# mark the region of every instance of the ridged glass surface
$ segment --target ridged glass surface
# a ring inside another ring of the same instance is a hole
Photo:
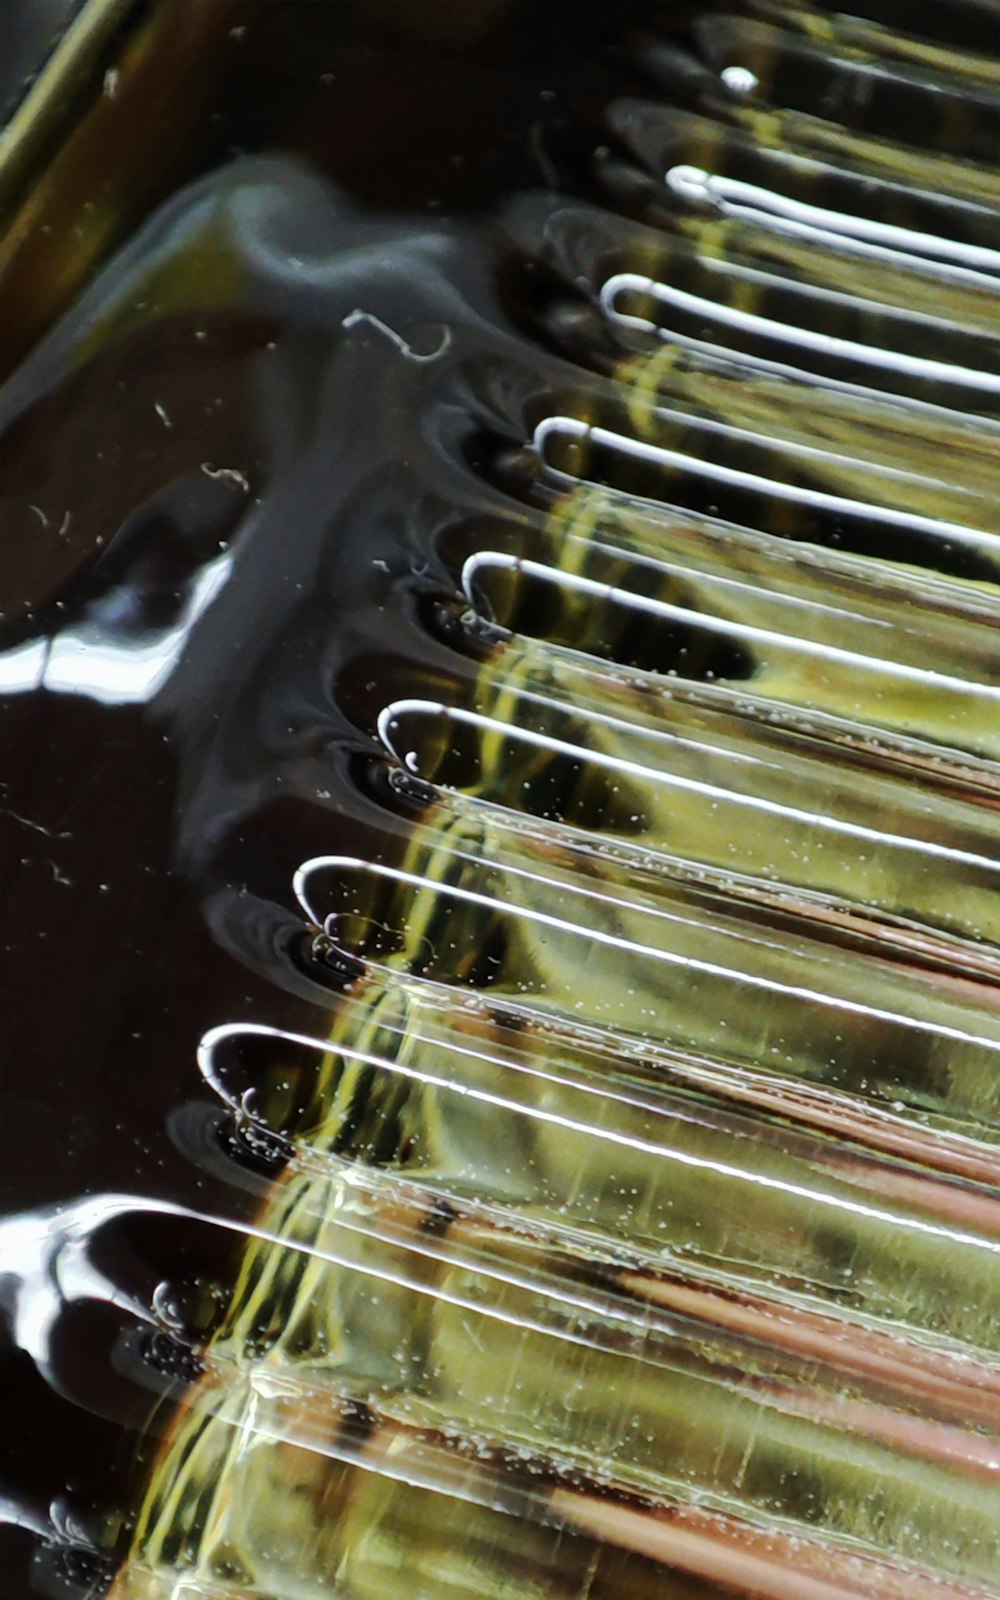
[[[174,714],[197,618],[224,640],[184,767],[175,857],[199,884],[213,936],[285,995],[244,1015],[204,994],[189,1082],[225,1112],[192,1153],[241,1197],[229,1207],[157,1193],[88,1196],[51,1218],[16,1217],[22,1344],[38,1353],[38,1284],[54,1274],[65,1300],[101,1298],[124,1314],[111,1361],[149,1425],[130,1503],[104,1544],[101,1585],[116,1600],[701,1600],[734,1592],[780,1600],[971,1600],[1000,1592],[1000,851],[1000,795],[996,79],[982,7],[748,2],[738,7],[624,7],[579,152],[540,155],[540,179],[439,233],[412,218],[396,231],[347,205],[302,159],[254,152],[178,191],[26,362],[78,363],[135,319],[254,340],[254,378],[281,419],[259,454],[208,447],[183,408],[213,403],[199,380],[157,400],[164,444],[235,517],[235,534],[205,550],[138,695]],[[90,694],[142,660],[110,634],[97,604],[41,642],[29,632],[3,658],[13,691]],[[435,7],[383,8],[400,52]],[[470,6],[478,49],[506,26],[504,6]],[[256,881],[222,850],[245,827],[257,839]],[[159,1271],[171,1228],[194,1241]]]

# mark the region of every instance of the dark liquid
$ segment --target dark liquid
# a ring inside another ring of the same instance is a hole
[[[345,339],[341,323],[359,305],[430,350],[445,319],[470,356],[517,336],[482,279],[499,275],[493,219],[516,191],[570,175],[601,137],[594,127],[611,90],[641,82],[624,42],[646,8],[609,19],[606,7],[257,4],[169,7],[137,90],[123,70],[117,125],[87,146],[81,188],[59,177],[11,269],[4,351],[24,358],[4,400],[6,648],[94,619],[114,655],[103,704],[83,693],[22,692],[4,698],[5,1024],[4,1209],[24,1213],[110,1190],[240,1215],[240,1194],[189,1157],[182,1129],[220,1116],[194,1072],[194,1050],[205,1027],[232,1017],[323,1028],[285,947],[299,928],[287,891],[315,805],[344,805],[346,763],[371,748],[338,711],[334,698],[369,699],[373,662],[444,658],[415,615],[417,596],[435,588],[427,566],[434,472],[461,473],[464,493],[475,502],[477,475],[427,441],[418,388],[390,342],[369,325]],[[60,1396],[20,1352],[5,1356],[5,1452],[15,1492],[44,1522],[50,1501],[64,1495],[96,1522],[129,1500],[136,1444],[98,1413],[115,1386],[79,1346],[103,1343],[83,1319],[56,1341],[53,1366],[84,1404]],[[149,214],[192,181],[209,201],[241,184],[250,209],[260,196],[281,215],[261,277],[254,247],[231,238],[217,273],[184,237],[204,199],[178,198],[167,234],[140,235]],[[143,693],[128,658],[177,626],[195,578],[223,550],[235,553],[225,604],[191,630],[180,665],[160,699],[115,703]],[[39,295],[38,266],[72,272],[72,248],[110,188],[120,211],[65,308]],[[78,88],[77,114],[48,156],[74,169],[68,145],[100,112],[101,78]],[[32,1537],[3,1529],[8,1594],[27,1592]],[[385,819],[360,807],[333,825],[366,854]],[[47,353],[32,356],[28,337],[64,308],[68,319]],[[105,309],[89,335],[72,303],[90,288]],[[466,283],[486,307],[485,331],[461,294]],[[112,248],[138,253],[104,266]]]
[[[174,3],[129,14],[37,161],[43,206],[12,259],[5,345],[17,363],[1,396],[6,462],[5,647],[47,683],[5,699],[6,1025],[5,1211],[28,1214],[114,1192],[249,1222],[281,1151],[232,1146],[232,1127],[197,1075],[194,1053],[204,1030],[236,1018],[323,1036],[333,989],[350,987],[353,969],[320,970],[289,888],[296,867],[320,849],[399,863],[427,792],[388,793],[375,719],[394,695],[466,696],[498,636],[465,620],[455,552],[532,549],[555,495],[523,455],[533,427],[573,396],[611,433],[627,414],[611,379],[621,358],[580,283],[638,261],[654,273],[665,201],[608,109],[646,96],[688,114],[716,105],[708,7],[626,5]],[[49,1383],[22,1352],[8,1356],[6,1451],[15,1497],[41,1528],[58,1496],[100,1544],[130,1512],[153,1447],[143,1441],[145,1414],[111,1359],[127,1317],[98,1303],[66,1311],[52,1329]],[[996,567],[979,546],[933,546],[917,527],[887,530],[820,505],[795,529],[774,497],[685,473],[670,482],[673,500],[691,512],[985,586]],[[107,1272],[146,1297],[156,1281],[227,1283],[240,1252],[227,1241],[182,1225],[110,1231]],[[609,618],[598,655],[649,671],[684,669],[700,683],[748,680],[756,666],[738,637],[621,626]],[[576,621],[527,581],[497,614],[528,635],[574,642]],[[920,109],[888,80],[856,114],[860,130],[911,138]],[[664,492],[657,472],[596,448],[588,460],[592,478],[653,499]],[[5,1532],[15,1587],[28,1593],[33,1535]],[[561,195],[598,210],[561,244]],[[973,105],[955,136],[981,159],[982,121]],[[931,228],[947,196],[898,224]],[[929,404],[938,392],[917,373],[904,391]],[[970,333],[959,355],[974,366],[981,348]],[[813,485],[800,460],[785,475]],[[566,809],[543,795],[539,816]],[[471,983],[490,987],[487,959]]]

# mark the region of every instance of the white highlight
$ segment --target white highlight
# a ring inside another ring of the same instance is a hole
[[[683,956],[675,952],[607,932],[588,923],[588,902],[663,924],[684,920],[665,911],[555,880],[505,862],[503,870],[507,878],[521,878],[552,892],[553,900],[563,895],[580,902],[580,923],[531,907],[513,905],[481,892],[423,877],[406,870],[345,855],[327,855],[310,858],[294,873],[293,890],[308,920],[315,926],[328,928],[337,920],[318,918],[308,898],[309,879],[314,873],[338,868],[402,884],[481,908],[494,914],[499,912],[542,927],[662,964],[805,1001],[821,1009],[886,1022],[907,1030],[982,1048],[1000,1057],[1000,1041],[946,1024],[927,1021],[828,994],[803,985],[787,983],[702,958]]]
[[[708,172],[692,165],[682,164],[669,169],[665,179],[667,186],[683,198],[711,205],[725,214],[765,223],[784,223],[850,244],[871,244],[910,260],[921,257],[939,260],[983,274],[1000,271],[1000,251],[966,243],[804,203],[757,185]]]
[[[762,475],[706,461],[686,453],[651,444],[566,416],[547,417],[535,427],[532,444],[546,471],[555,479],[569,483],[594,481],[552,465],[545,455],[546,444],[555,435],[598,445],[663,468],[686,470],[692,475],[840,515],[864,516],[867,520],[924,533],[939,541],[1000,552],[1000,534],[985,532],[960,524],[770,479]],[[629,498],[649,498],[636,496],[602,485],[607,491]]]
[[[801,350],[864,363],[909,376],[967,387],[1000,396],[1000,375],[847,340],[771,319],[692,294],[638,273],[620,272],[608,279],[600,291],[600,304],[607,315],[626,323],[654,329],[656,325],[617,310],[617,298],[624,293],[643,293],[661,303],[748,334],[795,345]]]

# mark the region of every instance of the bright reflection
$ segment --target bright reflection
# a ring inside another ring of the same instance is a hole
[[[104,704],[144,703],[152,699],[165,685],[179,661],[191,630],[231,577],[234,556],[227,552],[206,565],[192,582],[190,593],[176,624],[139,643],[124,643],[98,621],[83,621],[49,639],[35,640],[0,654],[0,692],[15,693],[45,688],[55,692],[85,695]]]

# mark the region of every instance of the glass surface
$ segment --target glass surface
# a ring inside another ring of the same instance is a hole
[[[15,1593],[128,1600],[653,1600],[751,1594],[777,1600],[970,1600],[996,1591],[998,1536],[1000,739],[995,18],[974,0],[929,10],[900,0],[578,5],[490,0],[90,1],[11,120],[0,176],[10,219],[3,242],[5,984],[4,1270],[7,1503],[3,1560]]]

